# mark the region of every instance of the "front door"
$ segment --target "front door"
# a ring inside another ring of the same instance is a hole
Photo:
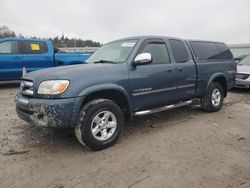
[[[165,41],[158,39],[145,40],[137,54],[142,53],[150,53],[152,57],[152,63],[145,65],[135,66],[131,64],[132,68],[129,73],[129,84],[131,93],[131,97],[134,111],[143,110],[148,108],[152,108],[160,106],[167,104],[175,98],[176,84],[176,72],[175,65],[171,63],[168,50]]]

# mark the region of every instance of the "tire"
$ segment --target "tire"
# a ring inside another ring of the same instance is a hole
[[[85,105],[83,107],[79,113],[77,124],[75,128],[75,134],[78,140],[81,144],[86,146],[94,150],[101,150],[111,146],[116,143],[123,128],[124,122],[124,117],[123,113],[121,109],[117,104],[110,100],[106,99],[96,99],[91,101]]]
[[[206,96],[201,99],[201,107],[204,111],[211,112],[215,112],[220,110],[223,104],[224,96],[224,91],[220,83],[214,82],[215,83],[211,83],[208,89]]]

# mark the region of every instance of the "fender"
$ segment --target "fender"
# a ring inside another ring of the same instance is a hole
[[[216,73],[211,76],[210,77],[208,81],[205,93],[207,93],[208,90],[211,83],[217,78],[221,77],[225,78],[226,82],[226,92],[228,87],[227,86],[227,81],[228,79],[225,73],[221,72],[217,72],[219,73]]]

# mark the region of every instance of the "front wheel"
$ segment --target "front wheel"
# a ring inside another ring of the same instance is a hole
[[[222,106],[224,98],[224,91],[220,83],[214,82],[215,83],[211,83],[207,92],[206,96],[201,99],[201,105],[202,109],[208,112],[215,112],[220,110]]]
[[[100,150],[108,147],[116,143],[123,127],[124,122],[124,118],[123,113],[119,106],[111,100],[105,99],[95,99],[86,104],[82,109],[79,114],[77,125],[75,129],[75,134],[79,142],[84,145],[94,150]]]

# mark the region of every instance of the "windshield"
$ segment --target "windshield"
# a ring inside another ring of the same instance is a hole
[[[238,65],[246,65],[250,66],[250,56],[248,56],[246,57],[239,62]]]
[[[136,44],[138,40],[124,40],[120,41],[117,41],[109,43],[104,45],[95,52],[86,62],[89,63],[106,63],[110,62],[114,63],[118,63],[126,61],[130,54],[133,48]]]

